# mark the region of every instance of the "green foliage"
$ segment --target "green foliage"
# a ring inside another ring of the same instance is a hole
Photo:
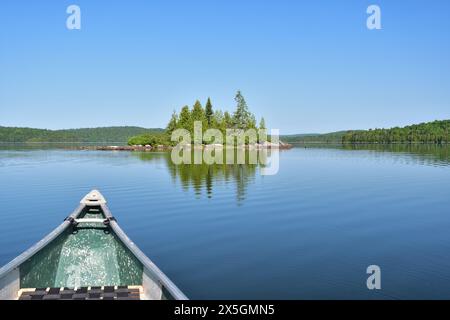
[[[176,112],[174,111],[170,120],[166,128],[166,132],[167,134],[171,134],[177,127],[178,123],[178,116]]]
[[[263,116],[260,121],[259,128],[262,129],[266,129],[265,120]]]
[[[231,116],[229,112],[227,110],[224,114],[223,123],[226,129],[227,128],[232,128],[233,124],[233,121]]]
[[[340,131],[324,134],[307,134],[285,135],[279,137],[284,142],[293,144],[298,143],[336,143],[340,144],[343,137],[348,131]]]
[[[205,108],[205,114],[208,126],[211,126],[213,119],[214,114],[213,111],[212,104],[210,99],[208,96],[207,102]]]
[[[33,143],[38,142],[43,143],[47,142],[60,143],[110,143],[125,144],[130,137],[141,134],[148,133],[152,134],[165,132],[163,129],[149,129],[138,127],[132,127],[126,126],[124,127],[110,127],[92,128],[78,129],[52,130],[28,128],[8,127],[0,127],[0,142],[15,143]]]
[[[177,125],[177,129],[182,128],[184,128],[188,130],[191,128],[192,121],[191,120],[191,113],[188,106],[184,106],[181,111],[180,114],[179,121]]]
[[[218,129],[225,135],[227,129],[240,129],[244,130],[251,129],[257,129],[256,117],[249,111],[246,101],[239,90],[235,98],[237,105],[236,110],[232,117],[228,111],[224,112],[217,110],[213,111],[212,103],[209,97],[204,109],[198,99],[190,110],[189,106],[184,106],[181,110],[179,116],[174,112],[166,128],[166,135],[162,143],[160,140],[156,141],[153,136],[146,135],[134,137],[128,143],[132,145],[161,144],[174,144],[170,140],[172,132],[176,129],[183,129],[188,130],[192,137],[194,137],[194,122],[198,121],[202,122],[202,128],[204,133],[207,129]],[[265,123],[263,117],[260,124],[265,128]]]
[[[247,125],[247,129],[257,129],[256,119],[254,115],[252,114],[251,113],[248,119]]]
[[[166,133],[170,136],[175,129],[185,129],[189,131],[192,137],[194,133],[194,121],[201,121],[202,123],[203,132],[210,128],[220,130],[225,135],[227,129],[231,129],[235,128],[242,129],[257,129],[257,126],[255,116],[249,112],[247,103],[239,90],[236,95],[237,107],[233,116],[232,117],[228,111],[224,112],[217,110],[213,111],[212,103],[210,98],[208,98],[204,109],[198,99],[190,110],[187,105],[182,108],[178,117],[175,112],[172,116],[166,128]],[[264,119],[263,118],[261,124],[265,127]]]
[[[441,121],[437,121],[412,125],[401,128],[397,127],[389,129],[375,129],[355,131],[350,131],[343,136],[342,141],[344,143],[381,143],[385,144],[394,143],[432,143],[441,144],[450,142],[450,120],[443,120]]]
[[[211,118],[211,122],[209,126],[211,128],[216,128],[220,129],[224,118],[223,112],[220,110],[216,110]]]
[[[143,145],[141,146],[149,145],[153,146],[160,145],[169,145],[171,144],[170,137],[166,133],[162,133],[160,134],[145,134],[133,137],[129,139],[128,144],[129,145]]]
[[[195,121],[199,121],[202,122],[202,127],[204,132],[208,127],[207,120],[206,118],[205,111],[202,106],[200,102],[200,101],[197,100],[194,105],[192,109],[191,115],[192,123],[190,126],[192,129]]]
[[[236,129],[241,129],[245,130],[249,128],[251,128],[251,126],[254,122],[254,116],[250,113],[246,102],[244,97],[243,96],[239,90],[235,96],[235,100],[237,104],[236,110],[234,114],[233,115],[233,124]]]

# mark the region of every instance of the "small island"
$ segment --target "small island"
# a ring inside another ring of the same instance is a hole
[[[178,129],[185,129],[192,135],[194,135],[194,122],[201,122],[203,133],[210,129],[218,129],[226,138],[228,129],[236,129],[244,132],[249,129],[260,130],[266,130],[265,120],[262,116],[258,125],[254,114],[250,112],[246,101],[241,92],[239,90],[236,94],[235,99],[237,106],[233,114],[219,109],[214,110],[210,97],[208,98],[204,108],[198,99],[191,108],[185,105],[178,114],[175,110],[168,123],[164,132],[156,133],[147,133],[131,137],[128,141],[128,146],[118,147],[120,146],[100,147],[99,150],[135,150],[139,151],[157,149],[169,149],[175,146],[178,142],[171,139],[172,133]],[[287,149],[293,146],[284,142],[272,143],[269,135],[266,139],[259,139],[253,143],[246,142],[244,148],[274,148]],[[222,144],[212,143],[203,139],[201,147],[219,147],[223,146]]]

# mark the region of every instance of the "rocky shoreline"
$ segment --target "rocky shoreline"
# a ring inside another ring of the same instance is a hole
[[[133,145],[131,146],[85,146],[75,147],[75,149],[80,150],[86,150],[109,151],[168,151],[174,148],[170,146],[160,145],[153,146],[149,145]],[[270,149],[277,149],[284,150],[291,149],[293,146],[290,144],[281,142],[278,144],[267,142],[259,144],[259,143],[242,146],[236,148],[242,148],[251,150]],[[220,144],[206,144],[208,145],[192,146],[193,149],[211,149],[230,148]]]

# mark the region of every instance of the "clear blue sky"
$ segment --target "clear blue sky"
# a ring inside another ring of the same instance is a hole
[[[90,1],[84,0],[62,1],[2,0],[0,4],[0,125],[37,127],[50,129],[118,125],[136,125],[148,127],[164,127],[172,111],[201,98],[203,104],[209,95],[214,106],[233,111],[235,90],[242,90],[251,109],[258,117],[264,114],[268,126],[281,129],[282,133],[328,132],[337,130],[395,126],[438,119],[450,119],[450,1],[416,0],[342,0],[302,1],[296,0],[150,1]],[[382,30],[372,32],[366,28],[366,8],[371,4],[378,4],[382,11]],[[75,3],[81,7],[82,28],[79,32],[66,30],[66,7]]]

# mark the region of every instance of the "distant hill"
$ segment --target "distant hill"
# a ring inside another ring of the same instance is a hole
[[[322,134],[303,134],[285,135],[281,135],[280,138],[281,141],[293,144],[298,143],[341,143],[343,136],[349,131],[340,131],[336,132]]]
[[[395,143],[450,143],[450,120],[439,120],[431,122],[416,124],[403,127],[396,127],[388,129],[351,130],[341,131],[324,134],[305,134],[287,135],[279,136],[281,140],[292,144],[299,143],[361,143],[382,143],[386,144]]]
[[[411,125],[400,128],[398,127],[387,129],[376,129],[352,131],[347,132],[342,139],[342,143],[382,143],[386,144],[393,143],[433,143],[437,144],[444,143],[450,143],[450,120],[439,120],[441,121],[436,121]]]
[[[74,129],[54,130],[14,127],[0,127],[0,142],[15,143],[57,142],[74,143],[117,143],[126,144],[130,137],[142,134],[152,134],[164,132],[164,130],[159,128],[153,128],[149,129],[140,127],[127,126],[119,127],[110,127],[88,128]]]

